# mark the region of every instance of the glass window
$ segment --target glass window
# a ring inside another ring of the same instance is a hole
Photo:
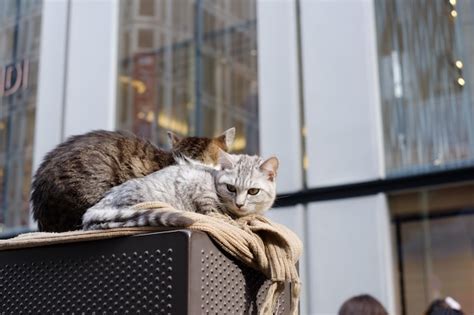
[[[154,16],[155,12],[155,0],[140,0],[139,5],[139,14],[142,16]]]
[[[473,266],[474,258],[474,183],[396,194],[389,196],[389,203],[393,221],[395,246],[397,250],[397,269],[400,291],[400,314],[407,315],[414,315],[423,314],[429,304],[435,299],[450,296],[456,299],[461,304],[465,314],[474,314],[474,270]]]
[[[388,175],[403,175],[408,173],[429,171],[463,166],[474,162],[474,40],[474,2],[468,0],[446,1],[429,1],[382,0],[375,1],[382,105],[384,128],[385,152]]]
[[[154,43],[153,45],[154,39],[154,30],[142,29],[138,31],[138,44],[139,48],[144,49],[150,49],[154,47]]]
[[[167,145],[166,130],[171,130],[184,136],[189,135],[213,136],[233,126],[238,129],[233,152],[258,153],[258,106],[256,8],[256,0],[228,1],[194,0],[172,1],[140,2],[140,16],[148,15],[155,17],[145,20],[134,16],[128,1],[121,1],[121,35],[119,69],[119,91],[118,128],[130,130],[155,142],[160,145]]]
[[[40,34],[42,1],[35,0],[28,1],[0,1],[0,208],[0,232],[7,228],[29,225],[29,198],[32,169],[32,159],[35,119],[39,49],[39,38]]]

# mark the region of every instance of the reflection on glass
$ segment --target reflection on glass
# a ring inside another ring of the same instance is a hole
[[[39,41],[41,25],[41,14],[42,2],[38,0],[18,1],[6,0],[0,2],[0,208],[0,232],[6,228],[29,225],[29,196],[32,168],[32,158],[35,118],[39,48]]]
[[[474,184],[466,184],[456,186],[446,187],[429,190],[399,194],[389,196],[389,202],[394,224],[394,241],[396,239],[398,275],[400,291],[400,314],[407,315],[414,315],[423,314],[427,307],[434,299],[451,296],[461,303],[464,314],[474,314],[474,308],[474,244]]]
[[[171,130],[181,135],[196,135],[211,136],[233,126],[237,128],[237,137],[232,150],[258,153],[258,134],[256,8],[255,0],[228,1],[196,0],[142,0],[140,1],[121,1],[119,79],[119,94],[118,128],[132,131],[161,145],[167,145],[166,130]]]
[[[442,1],[422,0],[416,1],[394,0],[375,1],[379,59],[381,93],[383,114],[386,162],[388,174],[396,175],[462,166],[474,163],[474,72],[474,2],[465,0],[453,1]]]

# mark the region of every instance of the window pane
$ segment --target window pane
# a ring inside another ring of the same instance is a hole
[[[152,49],[154,46],[153,41],[154,43],[154,37],[153,39],[154,34],[154,30],[142,29],[138,31],[138,44],[139,48],[146,49]]]
[[[255,0],[229,1],[190,0],[156,2],[156,10],[144,12],[146,6],[140,6],[140,15],[148,15],[154,18],[145,20],[133,17],[127,1],[121,1],[121,32],[120,59],[118,127],[132,131],[151,140],[160,145],[167,145],[166,129],[182,135],[192,135],[213,136],[233,126],[237,127],[237,134],[234,152],[258,153],[258,125],[256,5]]]
[[[438,1],[424,0],[416,1],[394,0],[375,1],[379,59],[380,79],[384,130],[386,163],[388,174],[396,175],[464,166],[474,162],[474,72],[474,43],[472,39],[474,35],[474,2],[466,0],[450,1]]]
[[[139,3],[139,14],[142,16],[153,16],[155,12],[154,7],[155,9],[154,3],[155,5],[155,0],[140,0]]]
[[[41,25],[41,15],[42,5],[41,1],[33,0],[29,1],[1,1],[0,6],[0,182],[0,232],[6,228],[25,226],[29,225],[29,198],[32,168],[32,159],[35,119],[39,50],[39,40]]]
[[[465,314],[472,314],[474,310],[474,270],[473,266],[474,248],[474,184],[459,185],[447,187],[393,195],[388,197],[394,225],[394,235],[398,256],[397,264],[399,285],[402,290],[400,303],[404,306],[407,315],[423,314],[429,304],[435,299],[450,296],[456,299],[461,304]]]

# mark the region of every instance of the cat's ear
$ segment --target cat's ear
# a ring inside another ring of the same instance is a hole
[[[279,164],[279,160],[275,157],[271,157],[266,160],[260,165],[259,169],[268,176],[269,181],[274,181],[275,177],[276,177]]]
[[[170,131],[167,132],[167,133],[170,143],[172,147],[175,147],[177,143],[178,143],[183,139],[174,133]]]
[[[219,149],[218,156],[218,164],[221,165],[222,169],[228,169],[233,167],[234,165],[234,163],[232,155],[228,153],[221,149]]]
[[[225,131],[219,136],[216,139],[226,146],[227,150],[229,150],[233,143],[235,138],[235,127],[233,127]]]

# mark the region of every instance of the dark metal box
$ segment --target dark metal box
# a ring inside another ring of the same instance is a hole
[[[57,313],[94,314],[144,314],[254,314],[268,286],[263,275],[230,257],[216,246],[205,233],[183,230],[173,230],[105,240],[81,242],[24,249],[0,251],[0,314]],[[275,314],[286,314],[289,309],[289,284],[284,293],[280,296]]]

